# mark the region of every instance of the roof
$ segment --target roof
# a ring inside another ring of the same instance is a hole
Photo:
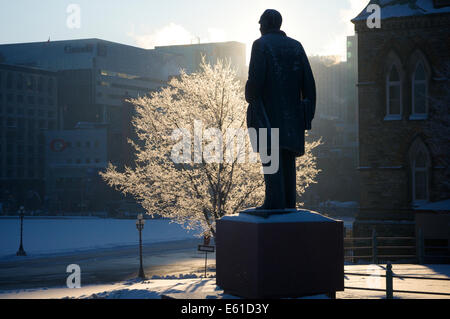
[[[1,70],[5,70],[23,72],[34,73],[50,75],[56,75],[56,72],[40,68],[25,66],[10,64],[4,63],[0,63],[0,68]]]
[[[436,7],[434,3],[439,1],[433,0],[371,0],[368,4],[360,14],[351,21],[354,22],[365,20],[373,13],[373,11],[367,12],[367,7],[372,4],[380,5],[381,9],[381,20],[392,18],[414,16],[420,16],[432,14],[446,13],[450,13],[450,6],[440,7]]]
[[[241,42],[235,41],[227,41],[225,42],[209,42],[201,43],[185,44],[169,45],[159,46],[155,46],[155,49],[167,49],[171,48],[190,47],[199,47],[204,46],[229,45],[236,45],[245,46],[245,44]]]
[[[450,199],[449,199],[441,201],[429,203],[422,205],[413,209],[423,211],[450,211]]]

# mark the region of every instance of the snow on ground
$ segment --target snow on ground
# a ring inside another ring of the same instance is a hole
[[[70,253],[94,249],[133,245],[138,244],[138,232],[136,228],[135,220],[88,218],[45,218],[25,217],[23,228],[23,245],[26,252],[29,257],[51,254]],[[187,231],[180,226],[164,219],[147,220],[142,235],[144,244],[189,239],[193,239],[196,233]],[[20,218],[0,218],[0,259],[8,259],[15,255],[19,246],[20,238]]]
[[[144,282],[133,280],[116,284],[87,286],[77,289],[60,288],[11,291],[0,293],[0,299],[19,299],[24,298],[28,299],[77,298],[132,299],[159,299],[164,295],[184,299],[232,299],[237,297],[226,294],[216,286],[215,278],[189,278],[194,276],[186,275],[176,279],[151,279]],[[345,287],[380,288],[385,289],[385,278],[375,276],[385,273],[385,265],[350,265],[345,267],[345,273],[366,273],[372,275],[367,277],[355,276],[345,276]],[[450,278],[450,265],[393,265],[394,274],[398,275],[419,276],[435,278]],[[450,293],[450,281],[419,280],[413,279],[394,279],[394,290],[400,290],[438,292]],[[376,299],[385,298],[385,293],[381,292],[345,289],[345,291],[337,293],[337,299]],[[417,294],[394,293],[394,298],[405,299],[450,299],[450,296],[444,296]],[[324,295],[309,297],[324,299]]]

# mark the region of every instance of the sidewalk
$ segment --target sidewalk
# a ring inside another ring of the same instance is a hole
[[[6,293],[0,293],[0,299],[37,298],[41,299],[54,298],[97,298],[120,299],[158,299],[165,295],[187,299],[229,299],[235,297],[224,294],[222,290],[218,290],[214,278],[203,279],[198,277],[190,279],[151,279],[145,282],[134,280],[108,285],[96,285],[83,287],[79,289],[58,288],[10,291]],[[348,265],[344,267],[346,273],[370,273],[372,276],[347,276],[345,280],[345,287],[377,288],[385,289],[385,278],[375,276],[385,273],[385,265]],[[450,278],[450,265],[416,265],[407,264],[403,265],[393,265],[394,274],[422,277],[439,278]],[[450,281],[438,281],[394,278],[394,290],[406,290],[450,293]],[[380,299],[385,298],[385,293],[373,291],[352,290],[348,289],[343,292],[337,292],[337,299]],[[450,296],[396,293],[394,291],[394,298],[401,299],[450,299]],[[310,298],[327,298],[324,296],[314,296]]]

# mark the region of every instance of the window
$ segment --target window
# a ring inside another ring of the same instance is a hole
[[[6,79],[6,87],[9,89],[11,89],[13,85],[12,82],[13,84],[13,77],[12,73],[8,73]]]
[[[22,90],[23,88],[24,83],[23,76],[22,74],[19,74],[17,78],[17,89]]]
[[[42,92],[44,87],[44,85],[43,81],[44,81],[42,77],[39,77],[38,81],[38,85],[37,87],[39,92]]]
[[[14,128],[16,127],[16,122],[14,118],[7,118],[7,127]]]
[[[412,110],[410,119],[426,119],[428,111],[428,84],[426,70],[424,64],[421,62],[419,62],[416,67],[412,79]]]
[[[412,145],[409,152],[410,165],[411,169],[411,193],[412,201],[413,205],[419,205],[425,203],[429,201],[429,180],[430,176],[429,170],[431,166],[431,159],[427,148],[420,138],[417,138]]]
[[[51,95],[53,94],[53,80],[51,77],[48,81],[48,87],[47,85],[48,90],[48,94]]]
[[[414,160],[413,165],[413,198],[414,202],[427,201],[428,197],[427,176],[428,176],[427,171],[427,163],[425,154],[423,152],[419,152]]]
[[[41,129],[46,129],[47,127],[47,122],[44,120],[39,120],[38,124],[38,128]]]
[[[393,64],[388,74],[386,83],[387,109],[387,114],[385,120],[401,120],[402,112],[402,99],[401,78],[399,73],[398,68],[395,64]]]
[[[34,90],[35,86],[35,78],[33,76],[29,76],[27,79],[27,89],[30,90]]]
[[[56,127],[56,122],[53,120],[49,120],[48,123],[48,129],[50,130],[54,130]]]

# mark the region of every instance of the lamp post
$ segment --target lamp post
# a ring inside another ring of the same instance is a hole
[[[26,253],[23,248],[23,225],[24,211],[24,207],[22,206],[20,206],[19,210],[20,222],[21,220],[20,227],[20,245],[19,249],[16,254],[18,256],[26,256]]]
[[[142,251],[142,231],[144,227],[145,221],[143,217],[143,214],[139,214],[136,222],[136,226],[139,232],[139,246],[140,262],[140,266],[138,278],[145,279],[145,276],[143,268]]]

